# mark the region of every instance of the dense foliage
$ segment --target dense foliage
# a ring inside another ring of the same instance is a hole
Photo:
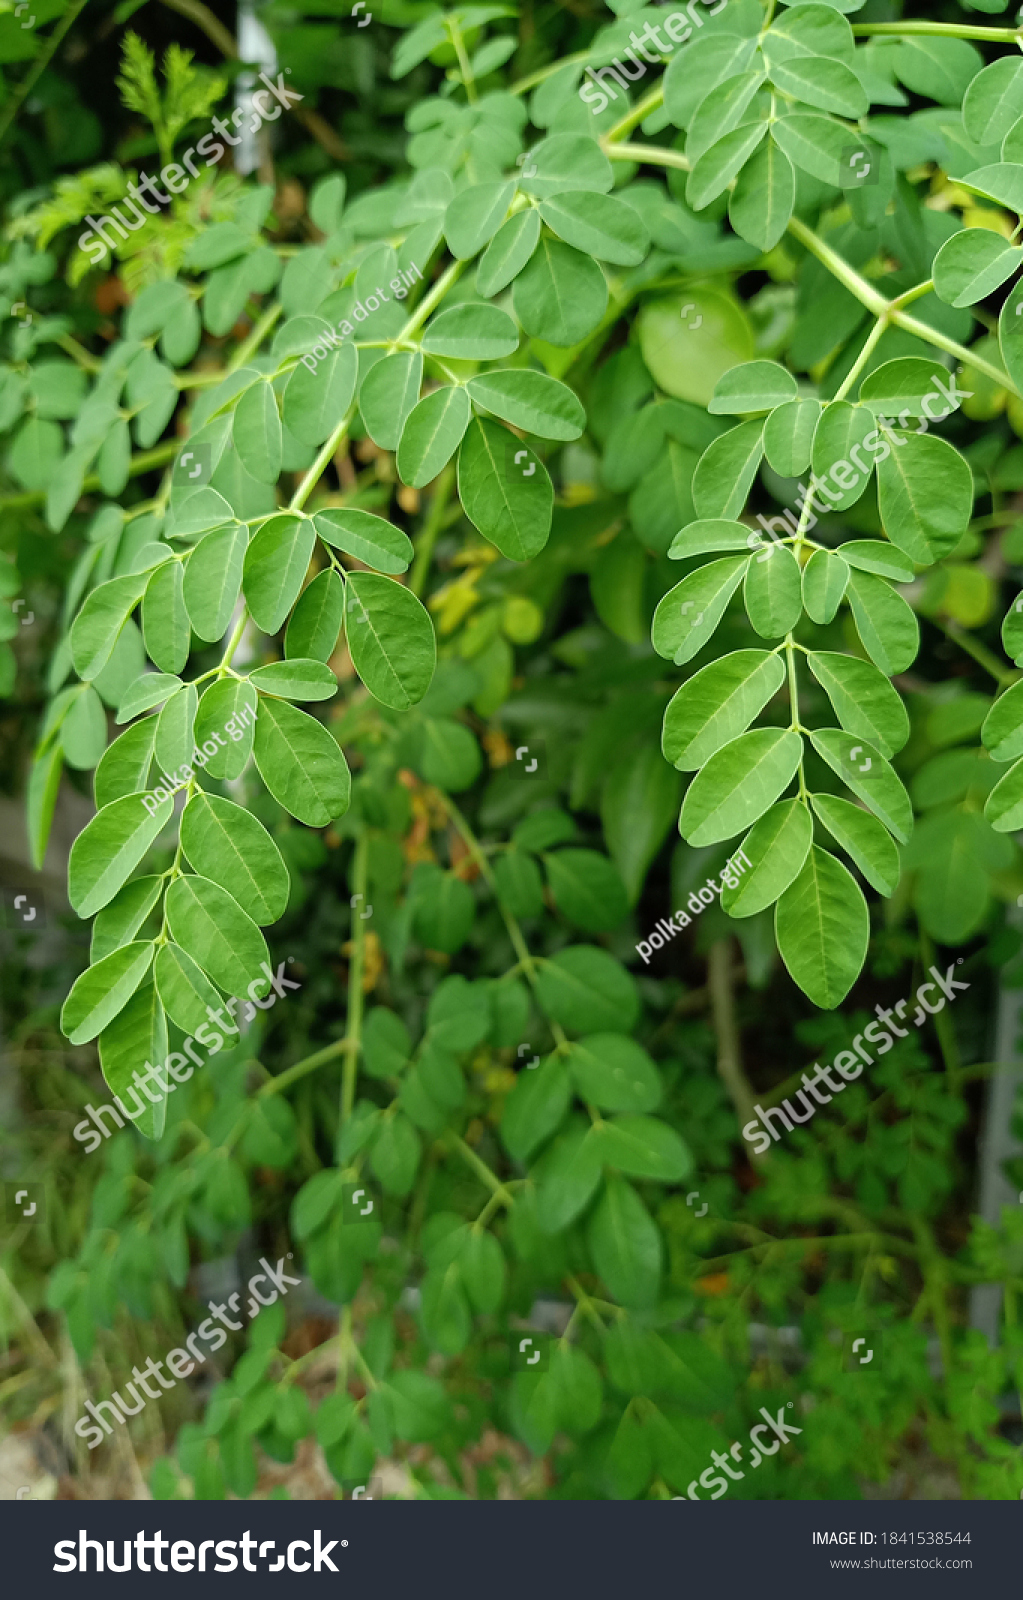
[[[1020,941],[1004,915],[1023,883],[1014,835],[1023,818],[1023,621],[1012,569],[1023,564],[1023,285],[1002,293],[1023,261],[1023,33],[960,12],[912,20],[882,0],[785,6],[741,0],[675,12],[618,1],[610,7],[383,7],[369,27],[268,7],[281,108],[246,180],[212,162],[188,176],[240,64],[225,24],[198,5],[208,66],[120,8],[120,110],[96,115],[73,50],[8,92],[7,350],[0,377],[7,640],[24,578],[39,620],[0,663],[8,703],[38,723],[27,781],[28,833],[41,865],[62,780],[96,801],[69,854],[68,898],[92,932],[88,964],[64,982],[57,1048],[52,992],[7,990],[30,1107],[51,1112],[20,1137],[51,1189],[47,1229],[16,1232],[8,1331],[29,1358],[66,1319],[76,1395],[107,1396],[135,1359],[167,1349],[197,1320],[189,1273],[203,1260],[286,1256],[335,1310],[334,1377],[287,1339],[283,1302],[263,1313],[210,1386],[166,1401],[167,1441],[150,1420],[134,1425],[155,1495],[251,1496],[266,1456],[283,1464],[313,1435],[339,1485],[363,1484],[384,1456],[406,1463],[408,1494],[506,1493],[520,1445],[545,1464],[514,1491],[590,1498],[685,1495],[692,1483],[759,1498],[830,1498],[943,1462],[967,1497],[1017,1497],[1016,1450],[1001,1429],[1001,1397],[1018,1379],[1019,1219],[970,1220],[991,994]],[[803,1066],[847,1052],[866,1024],[877,1049],[840,1105],[758,1150],[740,1130],[798,1092]],[[797,1435],[746,1478],[713,1478],[709,1454],[791,1401]],[[927,982],[929,969],[956,974],[965,997],[882,1037],[874,1021]],[[968,1289],[1007,1283],[1001,1345],[968,1327]],[[137,1126],[101,1140],[83,1109],[116,1097]],[[883,1333],[884,1362],[868,1376],[847,1366],[849,1338]],[[43,1359],[17,1392],[29,1417],[53,1380]],[[154,211],[136,197],[158,165],[172,197]],[[160,1095],[140,1095],[138,1072],[176,1062]],[[36,148],[25,123],[52,115],[58,130]],[[59,148],[79,128],[81,166]]]

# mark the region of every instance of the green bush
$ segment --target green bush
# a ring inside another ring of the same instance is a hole
[[[173,1454],[145,1450],[157,1496],[252,1496],[265,1456],[285,1464],[312,1434],[338,1484],[365,1482],[380,1456],[404,1461],[409,1493],[457,1497],[517,1492],[584,1498],[684,1496],[760,1411],[796,1404],[799,1436],[726,1489],[743,1498],[847,1498],[901,1470],[950,1469],[965,1497],[1016,1498],[1016,1450],[1003,1430],[1001,1396],[1018,1381],[1019,1220],[970,1217],[991,995],[1020,941],[1006,914],[1023,883],[1013,834],[1023,825],[1023,632],[1012,569],[1022,564],[1023,289],[1001,293],[1023,260],[1023,70],[1015,27],[897,16],[897,5],[719,0],[660,41],[665,11],[615,0],[612,16],[496,7],[385,12],[336,68],[330,27],[266,13],[299,106],[280,117],[277,174],[264,144],[260,183],[212,167],[93,267],[84,242],[140,172],[191,154],[227,83],[174,46],[161,67],[132,31],[123,36],[122,100],[138,121],[86,166],[10,203],[2,292],[40,315],[13,323],[0,385],[11,597],[23,567],[50,585],[41,680],[0,643],[2,685],[27,714],[46,683],[26,797],[33,856],[42,864],[62,775],[81,790],[91,771],[96,812],[70,850],[68,898],[93,940],[60,1014],[70,1047],[95,1046],[110,1097],[196,1039],[216,1059],[146,1103],[95,1164],[82,1159],[89,1066],[25,1087],[60,1123],[44,1153],[63,1196],[50,1232],[18,1259],[28,1308],[63,1315],[90,1395],[197,1322],[188,1271],[254,1237],[269,1259],[286,1255],[337,1313],[336,1386],[312,1410],[303,1378],[323,1350],[288,1354],[282,1306],[263,1313],[194,1421],[182,1392]],[[264,1004],[283,971],[302,986],[235,1043],[207,1028],[231,995]],[[1006,1288],[998,1348],[969,1325],[968,1290],[992,1281]],[[802,1097],[803,1122],[848,1086],[849,1098],[773,1144],[757,1119]],[[883,1334],[883,1365],[868,1377],[848,1367],[850,1339]],[[830,1097],[801,1091],[811,1059],[837,1062]],[[20,1035],[26,1046],[53,1016],[30,994]],[[631,48],[632,105],[612,76]]]

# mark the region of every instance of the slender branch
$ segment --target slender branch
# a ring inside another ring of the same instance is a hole
[[[997,386],[1018,395],[1020,391],[1004,369],[1000,368],[930,325],[919,320],[898,309],[890,311],[890,319],[894,324],[956,357],[959,361],[991,379]]]
[[[257,1091],[256,1098],[265,1098],[282,1092],[296,1081],[347,1051],[349,1047],[348,1039],[344,1038],[329,1045],[298,1062],[282,1073],[272,1078]]]
[[[368,833],[363,827],[356,840],[353,866],[352,927],[352,950],[349,966],[345,1042],[346,1052],[343,1066],[340,1108],[340,1124],[342,1128],[351,1116],[354,1103],[357,1077],[358,1055],[360,1051],[363,1011],[363,977],[365,961],[365,921],[359,901],[365,901],[368,884]]]
[[[501,1182],[492,1171],[460,1136],[449,1130],[447,1136],[448,1140],[487,1188],[510,1209],[514,1204],[514,1198],[508,1189]]]
[[[660,146],[649,146],[627,143],[608,144],[603,147],[605,155],[611,160],[624,160],[642,162],[676,168],[687,172],[691,170],[691,164],[683,153]]]
[[[71,4],[30,70],[15,92],[7,109],[0,118],[0,143],[4,139],[14,122],[24,102],[52,59],[57,49],[88,0],[72,0]]]
[[[732,984],[731,939],[726,937],[717,940],[711,945],[708,956],[708,989],[710,994],[713,1026],[717,1041],[717,1061],[718,1073],[730,1096],[742,1126],[755,1119],[754,1094],[742,1067],[740,1038],[735,1013],[735,996]]]
[[[135,477],[156,467],[165,465],[176,456],[181,444],[179,439],[165,441],[152,449],[140,453],[133,457],[129,465],[129,477]],[[48,491],[40,490],[0,498],[0,510],[16,510],[37,508],[45,504]],[[102,488],[98,474],[91,474],[84,479],[81,494],[86,494]]]
[[[193,22],[228,59],[238,59],[238,48],[234,37],[209,8],[199,0],[161,0],[164,5]]]
[[[453,463],[449,463],[443,470],[438,480],[424,525],[417,537],[415,555],[409,579],[409,587],[414,596],[421,597],[426,582],[434,546],[443,523],[445,511],[454,485],[455,471]]]
[[[1021,43],[1021,29],[985,27],[977,25],[956,23],[942,23],[923,20],[909,20],[886,23],[853,24],[852,31],[856,37],[928,35],[997,43]]]
[[[889,311],[889,302],[872,285],[797,217],[793,216],[788,225],[788,231],[827,268],[830,273],[840,282],[876,316],[886,315]]]

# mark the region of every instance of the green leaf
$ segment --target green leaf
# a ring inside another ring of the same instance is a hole
[[[154,949],[152,942],[123,944],[89,967],[76,980],[64,1003],[61,1014],[61,1028],[72,1045],[84,1044],[95,1038],[122,1009],[138,988],[153,961]]]
[[[737,521],[711,518],[690,523],[676,534],[667,552],[669,559],[677,560],[721,550],[753,550],[763,535],[749,529],[747,525]]]
[[[397,1076],[408,1062],[412,1050],[411,1038],[402,1020],[393,1012],[384,1007],[376,1006],[368,1013],[363,1033],[362,1066],[373,1078],[384,1079]]]
[[[775,804],[762,816],[743,843],[741,853],[751,865],[745,869],[734,863],[731,871],[738,882],[723,885],[721,892],[721,906],[730,915],[739,919],[756,915],[774,903],[801,872],[812,843],[813,829],[807,808],[798,798]]]
[[[810,669],[827,694],[841,725],[850,733],[864,735],[888,760],[902,748],[909,736],[909,719],[901,698],[888,679],[871,664],[851,656],[830,652],[811,652],[807,658]]]
[[[281,700],[260,698],[254,740],[254,753],[257,768],[268,790],[290,814],[311,827],[323,827],[346,812],[350,803],[351,777],[345,758],[331,734],[314,718]]]
[[[421,352],[397,351],[386,356],[369,370],[362,383],[359,394],[359,406],[363,421],[370,436],[379,447],[391,451],[396,450],[407,420],[418,400],[422,381],[423,359]]]
[[[999,234],[985,228],[975,227],[962,229],[945,242],[935,257],[932,268],[935,291],[940,299],[955,307],[970,306],[984,299],[1017,271],[1023,259],[1023,251],[1009,243]]]
[[[152,761],[157,719],[152,716],[132,726],[108,747],[98,765],[94,777],[94,794],[97,808],[102,808],[129,795],[138,795],[147,788]]]
[[[513,319],[498,307],[484,304],[469,304],[450,308],[441,312],[428,323],[420,339],[424,354],[462,360],[477,361],[502,359],[514,353],[519,343],[518,330]]]
[[[68,874],[68,892],[71,905],[81,918],[88,918],[110,901],[141,861],[170,818],[173,810],[173,800],[157,801],[154,812],[144,805],[142,794],[131,794],[102,807],[75,839],[70,852]]]
[[[743,120],[752,99],[765,80],[764,68],[758,63],[757,67],[749,71],[735,73],[712,87],[700,102],[689,124],[685,150],[686,158],[691,166],[727,133],[732,132]]]
[[[514,180],[501,180],[469,186],[455,197],[447,207],[444,220],[444,233],[451,255],[457,259],[467,260],[476,255],[495,235],[504,221],[515,194],[516,186]]]
[[[974,144],[982,147],[1000,142],[1023,115],[1023,66],[1018,57],[1006,56],[987,65],[970,81],[962,103],[962,115],[965,131]]]
[[[566,1058],[566,1064],[576,1091],[580,1098],[602,1110],[648,1112],[656,1108],[661,1098],[661,1084],[658,1070],[647,1052],[622,1034],[602,1033],[589,1036],[573,1044]]]
[[[334,698],[338,689],[338,683],[333,673],[322,661],[295,658],[271,663],[252,672],[250,678],[251,685],[260,692],[298,701],[316,701]]]
[[[802,738],[792,730],[758,729],[739,736],[712,756],[693,781],[683,802],[679,825],[683,837],[694,846],[713,844],[733,837],[756,821],[777,799],[794,776],[803,753]]]
[[[783,236],[792,216],[796,195],[796,174],[789,157],[773,138],[769,137],[746,162],[729,197],[728,212],[730,224],[740,237],[766,253],[774,249]]]
[[[825,728],[812,731],[809,736],[815,749],[843,781],[874,812],[901,843],[907,843],[912,831],[912,807],[904,785],[886,760],[860,736]]]
[[[717,438],[704,452],[697,466],[692,485],[693,500],[697,514],[701,519],[734,518],[741,513],[763,457],[764,421],[755,419],[744,423]]]
[[[476,285],[477,292],[486,298],[492,298],[508,286],[519,274],[533,255],[540,237],[542,225],[538,210],[532,208],[516,214],[505,221],[486,249],[477,268]]]
[[[653,619],[651,637],[656,653],[681,665],[697,654],[713,635],[731,598],[745,574],[749,557],[741,554],[707,564],[690,574],[664,596],[658,605]]]
[[[254,921],[262,926],[276,921],[286,910],[290,891],[290,877],[280,852],[266,829],[248,810],[217,796],[198,793],[191,797],[181,816],[181,847],[196,872],[227,889]]]
[[[470,422],[471,404],[465,388],[445,387],[428,394],[414,406],[405,423],[398,446],[396,460],[399,474],[403,482],[413,487],[422,487],[433,480],[448,462],[461,441]]]
[[[987,715],[981,730],[981,740],[995,761],[1002,762],[1013,761],[1023,753],[1023,683],[1015,683],[997,698]]]
[[[538,963],[537,994],[544,1011],[568,1031],[579,1034],[600,1030],[629,1032],[639,1016],[639,997],[634,980],[625,968],[604,950],[584,945],[569,947]]]
[[[158,1067],[166,1060],[168,1049],[166,1018],[153,982],[147,978],[119,1013],[99,1036],[100,1063],[105,1082],[113,1094],[124,1099],[133,1090],[128,1103],[135,1104],[146,1097],[133,1088],[133,1073],[142,1071],[148,1063]],[[146,1102],[144,1111],[130,1120],[145,1138],[159,1139],[165,1126],[167,1101],[162,1095],[155,1104]]]
[[[771,410],[795,399],[797,391],[796,381],[786,369],[775,362],[760,360],[740,364],[732,368],[718,380],[708,410],[714,415],[738,415]]]
[[[344,603],[343,581],[334,569],[327,569],[317,575],[302,593],[292,613],[285,636],[285,656],[289,659],[313,659],[327,663],[337,647],[343,617]]]
[[[1023,655],[1023,594],[1020,594],[1004,617],[1001,630],[1001,639],[1004,650],[1016,666],[1020,666]]]
[[[853,570],[850,575],[848,595],[859,636],[867,652],[879,668],[889,676],[906,671],[915,659],[919,646],[919,625],[915,615],[905,600],[893,590],[887,581],[868,573]]]
[[[512,291],[514,312],[528,336],[565,348],[578,344],[597,327],[606,310],[608,297],[607,284],[601,269],[589,256],[554,238],[544,236],[528,263],[515,279]]]
[[[421,1319],[424,1332],[429,1342],[444,1355],[454,1356],[460,1353],[468,1343],[472,1332],[472,1317],[462,1285],[457,1265],[453,1264],[442,1270],[427,1270],[421,1285]]]
[[[405,533],[384,518],[353,507],[325,509],[315,513],[312,520],[316,533],[326,542],[376,570],[391,575],[397,575],[406,571],[414,554],[412,542]]]
[[[169,942],[160,947],[154,966],[154,979],[159,997],[168,1015],[186,1034],[194,1035],[198,1028],[209,1025],[208,1007],[215,1011],[223,1005],[222,995],[211,984],[195,961],[179,945]]]
[[[794,629],[802,613],[801,577],[799,565],[790,549],[780,545],[768,544],[748,563],[744,587],[744,603],[755,632],[766,638],[778,638]]]
[[[205,770],[212,778],[236,780],[245,768],[252,751],[257,699],[254,687],[245,681],[233,678],[217,679],[207,687],[199,702],[194,731],[196,751],[205,757]],[[207,747],[211,742],[215,748],[212,755]]]
[[[782,116],[771,125],[772,136],[796,168],[833,187],[841,187],[848,178],[847,159],[854,140],[847,125],[828,117],[812,113],[795,112]]]
[[[677,1132],[661,1120],[646,1116],[619,1116],[605,1122],[601,1130],[601,1154],[604,1165],[627,1175],[662,1182],[677,1183],[691,1175],[694,1165],[692,1155]]]
[[[935,436],[915,433],[900,437],[887,458],[878,463],[878,490],[881,519],[889,539],[915,561],[926,565],[948,554],[965,534],[973,508],[973,478],[968,464],[955,448],[946,441]]]
[[[166,880],[154,875],[133,880],[124,886],[109,904],[94,919],[89,959],[95,964],[115,950],[133,940],[162,895]]]
[[[143,636],[147,652],[155,664],[165,673],[179,673],[187,662],[191,643],[191,625],[184,597],[184,572],[182,563],[171,560],[152,572],[146,588],[141,611]]]
[[[102,757],[106,745],[107,731],[106,715],[100,696],[88,684],[77,693],[60,727],[60,740],[67,766],[79,770],[91,770]]]
[[[849,566],[840,554],[822,549],[814,552],[802,573],[802,602],[807,613],[815,623],[824,624],[831,622],[836,614],[849,582]]]
[[[346,633],[354,667],[370,692],[384,704],[403,711],[420,701],[431,683],[436,660],[435,636],[429,615],[413,593],[402,585],[374,573],[352,572],[347,579]]]
[[[665,711],[661,746],[665,758],[682,771],[697,771],[716,752],[743,732],[785,682],[785,669],[780,656],[759,650],[735,651],[703,668],[679,688]]]
[[[456,953],[469,937],[475,917],[475,899],[469,885],[451,873],[446,873],[435,867],[423,881],[416,885],[413,922],[416,935],[425,947],[449,955]]]
[[[128,618],[145,591],[150,580],[149,574],[131,574],[102,583],[89,594],[70,631],[71,654],[75,670],[81,679],[88,681],[98,676],[108,661]]]
[[[775,931],[779,951],[791,977],[816,1006],[831,1011],[843,1001],[861,971],[869,938],[869,914],[865,899],[850,873],[835,857],[817,846],[813,846],[799,875],[778,900],[775,916]]]
[[[176,775],[179,768],[188,765],[194,746],[193,736],[198,697],[195,685],[189,683],[168,700],[158,718],[154,747],[154,756],[161,771],[169,777]]]
[[[469,424],[458,462],[458,492],[467,518],[510,560],[525,561],[540,553],[549,538],[553,503],[553,489],[547,471],[508,429],[476,416]]]
[[[122,699],[115,719],[118,725],[129,722],[141,713],[165,701],[182,686],[182,680],[174,674],[144,672],[129,688]]]
[[[757,120],[743,124],[726,134],[698,159],[688,176],[685,194],[686,203],[694,210],[702,210],[723,194],[744,166],[768,132],[767,120]]]
[[[275,394],[269,382],[260,381],[248,388],[239,401],[235,410],[232,427],[232,440],[243,468],[259,482],[274,485],[280,475],[282,456],[282,427]],[[319,443],[314,439],[307,439],[308,443]]]
[[[35,756],[30,770],[26,800],[26,816],[32,865],[40,871],[44,859],[63,769],[63,752],[58,742],[48,750]],[[99,772],[97,768],[96,781],[98,787]]]
[[[890,834],[876,818],[859,807],[838,797],[825,794],[812,794],[811,799],[814,810],[841,848],[847,852],[871,885],[883,895],[891,896],[898,885],[900,874],[899,854]]]
[[[878,418],[915,417],[937,420],[948,413],[948,402],[942,398],[941,384],[948,388],[947,374],[941,362],[935,358],[901,357],[883,363],[867,374],[860,386],[859,403]],[[904,435],[893,430],[894,449],[900,448]],[[941,401],[942,411],[932,414],[933,401]],[[874,450],[877,445],[867,445],[867,449]]]
[[[985,817],[995,831],[1000,833],[1015,832],[1023,825],[1023,761],[1017,761],[995,786],[988,797],[984,812]]]
[[[859,570],[890,578],[897,582],[906,583],[911,582],[914,576],[914,563],[899,550],[878,539],[849,541],[841,546],[838,553],[848,565]]]
[[[208,642],[215,642],[223,638],[239,596],[248,540],[247,528],[242,524],[232,524],[207,534],[198,543],[189,557],[184,571],[183,594],[192,628],[198,637]]]
[[[850,67],[839,61],[818,57],[801,59],[793,58],[783,61],[771,60],[769,69],[772,83],[784,93],[821,110],[857,120],[869,111],[870,102],[859,80]],[[772,38],[769,31],[767,41]]]
[[[544,909],[543,892],[543,882],[539,869],[532,858],[517,850],[513,850],[497,858],[493,865],[498,897],[504,907],[516,918],[522,919],[541,915]]]
[[[567,190],[587,190],[605,194],[613,188],[614,176],[611,165],[593,138],[573,133],[559,133],[545,139],[529,152],[528,164],[532,169],[530,177],[520,179],[520,187],[524,192],[540,200]]]
[[[562,1123],[572,1099],[572,1087],[566,1067],[556,1056],[551,1056],[536,1068],[522,1070],[517,1076],[515,1085],[505,1101],[500,1126],[501,1141],[514,1160],[526,1162]]]
[[[837,511],[848,509],[862,496],[870,480],[872,462],[868,461],[865,470],[856,464],[858,455],[875,426],[875,419],[868,409],[842,401],[834,401],[822,412],[814,437],[812,464],[815,475],[831,477],[828,493]]]
[[[410,1121],[399,1112],[383,1121],[370,1153],[370,1167],[387,1194],[402,1198],[412,1189],[421,1154],[421,1141]]]
[[[545,374],[527,368],[484,373],[470,379],[467,388],[470,399],[521,430],[546,438],[569,441],[579,438],[586,424],[586,414],[574,391],[565,384]]]
[[[559,192],[556,196],[540,201],[539,210],[544,222],[567,244],[594,258],[625,266],[636,266],[644,259],[650,247],[650,238],[647,228],[634,208],[614,196],[579,190]]]
[[[560,1232],[586,1208],[601,1180],[600,1137],[597,1129],[576,1118],[565,1132],[559,1135],[537,1163],[533,1174],[538,1184],[536,1211],[537,1224],[542,1233],[549,1235]]]
[[[167,923],[172,937],[226,993],[244,997],[254,980],[264,989],[267,981],[261,966],[269,964],[269,953],[262,932],[228,891],[205,877],[188,875],[176,879],[168,888],[165,904]]]
[[[571,922],[586,932],[607,932],[617,926],[628,913],[628,900],[624,886],[614,865],[605,857],[594,851],[577,849],[564,849],[544,857],[550,889],[559,911]]]
[[[907,88],[942,105],[958,108],[962,105],[967,88],[984,65],[983,59],[976,47],[962,39],[923,35],[901,40],[893,47],[892,58],[896,74]]]
[[[638,752],[614,764],[603,786],[600,811],[608,851],[625,884],[630,903],[635,904],[641,894],[646,874],[676,821],[681,797],[681,781],[662,759],[656,745],[651,741],[645,743]]]
[[[588,1242],[595,1269],[611,1294],[623,1305],[639,1308],[652,1306],[657,1301],[663,1261],[663,1247],[659,1231],[633,1187],[621,1178],[610,1178],[588,1228]]]
[[[309,356],[316,363],[312,368],[301,360],[289,377],[283,396],[283,422],[288,431],[307,446],[318,446],[327,440],[346,414],[355,394],[359,365],[359,353],[355,344],[349,341],[329,350],[323,359]]]
[[[254,620],[265,633],[272,635],[278,632],[297,600],[311,560],[315,542],[314,525],[310,519],[289,514],[270,518],[254,536],[245,552],[243,583],[245,597]]]

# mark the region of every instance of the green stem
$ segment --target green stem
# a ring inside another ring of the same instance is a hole
[[[969,24],[932,22],[924,20],[910,20],[897,22],[883,23],[853,24],[852,31],[856,37],[882,36],[904,36],[925,35],[991,42],[1020,43],[1021,31],[1017,29],[987,27]]]
[[[409,588],[416,597],[421,597],[426,581],[435,543],[443,523],[444,514],[454,485],[455,471],[453,463],[449,463],[443,470],[435,489],[424,525],[417,537],[415,555],[409,579]]]
[[[256,322],[247,337],[238,347],[231,358],[227,371],[234,372],[245,366],[283,313],[283,305],[277,300],[263,314]]]
[[[344,1038],[329,1045],[298,1062],[284,1072],[272,1078],[257,1091],[256,1098],[265,1098],[284,1091],[301,1078],[344,1053],[349,1047],[348,1039]]]
[[[522,95],[547,80],[563,67],[573,63],[589,60],[590,53],[587,49],[556,60],[513,84],[507,92],[513,95]]]
[[[6,111],[0,118],[0,143],[4,139],[27,97],[47,67],[60,44],[86,3],[86,0],[72,0],[71,4],[33,66],[16,91]]]
[[[877,317],[888,315],[891,305],[872,285],[797,217],[793,216],[788,225],[788,231],[812,254],[824,265],[831,274]],[[928,328],[928,338],[931,332]]]
[[[445,24],[451,42],[455,51],[469,104],[475,104],[478,100],[478,93],[462,35],[457,21],[445,18]]]
[[[352,950],[349,967],[346,1026],[344,1045],[346,1051],[342,1074],[340,1121],[342,1128],[351,1116],[354,1105],[363,1016],[363,978],[365,959],[365,919],[361,914],[360,901],[365,902],[368,885],[368,835],[364,828],[356,840],[353,863]]]
[[[302,478],[293,496],[288,509],[293,511],[302,509],[326,467],[333,457],[344,438],[355,414],[355,407],[354,403],[319,451],[314,461]]]
[[[660,146],[650,146],[627,143],[604,144],[604,152],[609,160],[625,160],[671,167],[687,172],[691,170],[691,164],[683,153]]]
[[[634,108],[608,131],[604,138],[608,142],[619,143],[622,136],[632,132],[643,120],[661,105],[663,98],[663,88],[658,84],[638,101]]]
[[[394,341],[396,345],[411,338],[419,329],[469,264],[467,260],[456,260],[449,266],[424,297]]]
[[[845,379],[834,396],[831,403],[844,400],[863,371],[889,324],[888,314],[882,314],[877,320],[860,353]]]
[[[460,1136],[449,1130],[447,1137],[449,1141],[491,1193],[510,1209],[514,1204],[514,1197],[492,1171]]]
[[[932,344],[957,358],[961,363],[986,376],[1000,388],[1019,395],[1019,389],[1005,371],[938,330],[898,309],[890,311],[890,320],[904,330]]]
[[[176,456],[181,444],[179,439],[165,441],[151,450],[141,452],[132,458],[128,468],[129,477],[136,477],[156,467],[164,466]],[[40,490],[0,498],[0,510],[18,510],[35,508],[46,504],[47,490]],[[83,480],[82,495],[102,488],[98,474],[91,474]]]
[[[991,675],[1002,689],[1007,688],[1019,680],[1021,675],[1018,671],[1008,667],[1002,662],[983,644],[961,630],[956,623],[937,623],[948,638],[969,655]]]

